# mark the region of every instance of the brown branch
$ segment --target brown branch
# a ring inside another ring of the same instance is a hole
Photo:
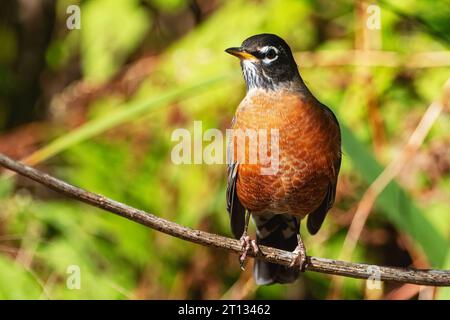
[[[198,230],[191,229],[113,200],[71,185],[56,178],[13,160],[0,153],[0,165],[20,174],[61,193],[80,201],[116,214],[133,221],[162,232],[184,240],[211,247],[223,249],[236,253],[241,253],[241,243],[237,240]],[[306,270],[316,272],[363,279],[374,279],[434,286],[450,286],[450,270],[429,270],[405,269],[356,263],[313,257],[308,257]],[[295,256],[290,252],[264,246],[260,246],[261,252],[257,257],[266,261],[288,266]],[[250,252],[249,256],[255,257],[254,252]]]

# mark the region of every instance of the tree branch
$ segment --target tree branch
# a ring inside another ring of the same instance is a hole
[[[49,175],[15,161],[0,153],[0,165],[31,179],[52,189],[75,199],[116,214],[143,225],[178,238],[206,246],[218,248],[237,253],[241,253],[241,243],[237,240],[198,230],[191,229],[161,218],[151,214],[105,197],[76,187]],[[306,270],[323,273],[355,278],[402,282],[421,285],[440,286],[450,286],[450,270],[442,270],[406,269],[364,264],[340,261],[315,257],[307,257],[307,263]],[[266,261],[288,266],[294,257],[293,253],[265,246],[260,246],[261,252],[257,257]],[[256,257],[253,250],[248,256]]]

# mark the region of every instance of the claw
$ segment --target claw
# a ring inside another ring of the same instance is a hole
[[[248,236],[246,232],[244,232],[244,233],[240,239],[240,240],[242,247],[243,252],[239,258],[241,270],[245,270],[245,269],[244,265],[247,257],[248,252],[252,249],[256,255],[259,251],[259,249],[257,245],[255,240],[253,240]]]
[[[251,240],[251,245],[255,254],[258,254],[259,252],[259,248],[256,242],[256,240]]]
[[[307,264],[307,257],[305,247],[300,237],[299,236],[298,244],[296,248],[294,249],[293,253],[296,255],[291,262],[290,267],[294,267],[297,263],[301,272],[304,272]]]
[[[304,251],[295,249],[293,252],[296,256],[291,262],[290,267],[294,267],[297,263],[299,266],[300,271],[303,272],[305,271],[306,263],[306,254]]]

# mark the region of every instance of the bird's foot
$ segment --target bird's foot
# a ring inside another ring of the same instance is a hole
[[[295,256],[291,262],[290,267],[292,267],[298,264],[300,271],[303,272],[305,271],[305,268],[307,264],[307,257],[305,248],[302,242],[300,243],[299,241],[299,243],[293,252],[295,255]]]
[[[240,240],[242,247],[243,252],[239,258],[240,264],[241,269],[244,270],[244,266],[247,255],[251,248],[256,255],[259,251],[259,248],[255,240],[251,239],[247,234],[245,231],[244,234],[241,236]]]

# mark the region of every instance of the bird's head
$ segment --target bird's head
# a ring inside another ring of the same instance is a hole
[[[274,90],[280,88],[287,88],[298,85],[301,80],[296,64],[289,46],[283,39],[273,34],[259,34],[251,37],[245,40],[240,47],[227,48],[226,52],[239,58],[241,62],[241,66],[248,90],[255,89],[259,89]]]

